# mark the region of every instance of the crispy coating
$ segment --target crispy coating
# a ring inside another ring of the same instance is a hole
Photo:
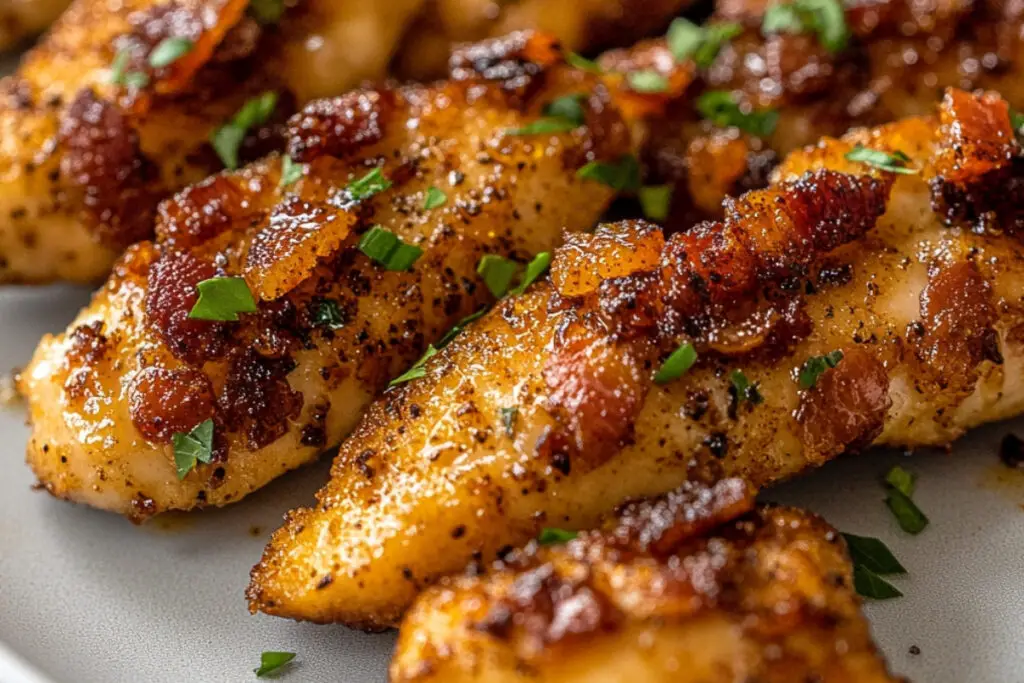
[[[389,677],[393,683],[427,682],[620,681],[717,683],[818,681],[826,683],[893,681],[872,641],[852,586],[852,568],[839,534],[816,516],[787,507],[753,507],[753,496],[741,480],[727,479],[711,487],[690,484],[659,499],[628,505],[599,530],[583,532],[566,544],[542,547],[533,542],[482,575],[455,577],[423,592],[404,620]]]
[[[374,403],[342,449],[314,507],[292,512],[253,571],[249,595],[254,609],[294,618],[378,627],[396,624],[418,591],[474,560],[486,562],[535,536],[542,526],[591,527],[619,501],[661,494],[683,483],[736,475],[759,487],[814,467],[845,451],[872,443],[907,446],[948,443],[974,425],[1020,413],[1024,397],[1016,387],[1022,355],[1021,279],[1024,275],[1024,251],[1011,232],[947,226],[932,206],[938,161],[950,139],[937,117],[912,119],[834,139],[788,157],[770,188],[727,203],[725,220],[667,238],[651,226],[628,222],[574,238],[555,254],[551,280],[496,308],[427,364],[425,378],[387,392]],[[898,176],[843,157],[859,142],[881,150],[901,150],[920,173]],[[694,345],[699,362],[675,381],[653,381],[668,354],[687,343]],[[845,355],[833,368],[823,365],[812,385],[799,383],[805,361],[838,351]],[[974,104],[999,110],[1005,103],[979,94]],[[1010,131],[993,126],[985,135],[1005,140]]]
[[[307,108],[289,123],[288,147],[302,150],[302,178],[283,187],[278,156],[191,186],[160,206],[156,242],[132,246],[102,289],[62,335],[45,337],[20,380],[34,426],[27,457],[44,487],[54,495],[141,519],[160,511],[230,503],[341,441],[371,397],[457,323],[492,299],[476,270],[485,253],[526,261],[556,245],[564,230],[589,230],[613,198],[611,188],[576,176],[577,169],[592,160],[613,161],[630,148],[629,129],[593,75],[565,66],[552,40],[527,33],[483,45],[482,68],[496,59],[505,65],[496,81],[465,69],[457,79],[434,86],[365,90]],[[243,277],[259,307],[236,322],[190,319],[200,281],[223,276]],[[424,252],[407,271],[387,271],[356,248],[369,226],[378,224]],[[589,91],[581,102],[586,123],[570,131],[537,136],[508,134],[532,121],[554,97]],[[213,461],[177,480],[171,439],[210,418],[215,422]],[[392,186],[362,201],[347,186],[377,167]],[[428,187],[441,188],[448,200],[441,208],[423,208]]]

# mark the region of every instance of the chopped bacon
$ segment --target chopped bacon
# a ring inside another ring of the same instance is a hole
[[[314,101],[289,120],[287,151],[295,161],[307,162],[324,155],[343,158],[381,140],[390,115],[395,107],[395,95],[390,91],[381,89],[352,91],[339,97]]]
[[[201,371],[186,367],[171,369],[159,367],[148,367],[139,372],[132,380],[129,390],[129,407],[132,423],[147,440],[154,443],[168,443],[176,432],[185,433],[214,415],[214,393],[209,378]]]

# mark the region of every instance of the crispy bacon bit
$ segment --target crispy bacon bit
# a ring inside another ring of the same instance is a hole
[[[888,391],[889,377],[884,365],[869,352],[860,347],[844,348],[842,361],[835,367],[821,374],[813,388],[802,393],[796,416],[799,423],[809,459],[823,462],[845,451],[856,450],[871,443],[883,429],[885,417],[891,403]]]
[[[98,98],[90,88],[80,92],[60,120],[59,141],[64,151],[61,157],[61,173],[71,184],[80,188],[84,194],[83,203],[91,213],[98,236],[109,245],[122,248],[146,237],[150,233],[155,205],[159,182],[153,164],[140,152],[138,136],[125,115],[116,105]]]
[[[206,242],[237,224],[250,222],[262,209],[259,194],[246,191],[238,178],[225,175],[215,175],[185,189],[159,205],[159,218],[156,228],[157,239],[167,246],[184,249]]]
[[[452,81],[481,80],[499,82],[505,90],[517,92],[523,94],[533,85],[536,78],[562,59],[561,47],[552,36],[531,31],[518,31],[501,37],[459,46],[453,49],[449,62],[449,70]]]
[[[564,245],[556,251],[551,268],[551,279],[557,292],[562,296],[568,298],[582,297],[595,292],[604,280],[627,276],[636,272],[651,270],[657,266],[664,243],[663,233],[656,226],[640,221],[627,221],[613,224],[602,224],[592,233],[571,233],[566,235]]]
[[[290,196],[274,208],[267,223],[254,235],[245,259],[244,276],[254,294],[263,300],[275,299],[289,292],[311,275],[320,261],[336,253],[351,233],[357,219],[353,212],[328,210],[303,200],[296,196]]]
[[[742,479],[734,478],[720,481],[710,487],[698,482],[688,482],[678,489],[658,498],[627,504],[617,512],[618,521],[607,535],[611,546],[629,548],[639,552],[649,552],[655,555],[663,555],[671,552],[687,539],[702,535],[722,524],[752,510],[755,502],[755,493],[751,486]]]
[[[337,98],[317,100],[309,104],[289,121],[287,149],[290,156],[296,161],[309,162],[318,157],[325,155],[343,158],[381,140],[389,118],[395,107],[395,95],[389,91],[379,89],[375,90],[355,90]]]
[[[217,276],[218,272],[211,263],[201,260],[190,252],[166,251],[150,266],[145,304],[147,320],[159,334],[175,357],[194,364],[222,356],[228,347],[230,325],[218,322],[189,319],[188,315],[198,298],[197,287],[199,282]]]
[[[172,369],[157,367],[148,367],[139,372],[132,380],[128,394],[130,415],[134,426],[149,441],[155,443],[169,443],[174,432],[186,433],[214,414],[214,393],[209,378],[199,370],[185,367]]]
[[[751,152],[750,139],[736,128],[716,129],[712,134],[694,137],[686,151],[685,163],[688,195],[696,208],[705,214],[713,216],[720,210],[722,198],[732,195],[735,187],[748,171],[748,159]]]
[[[803,275],[817,257],[864,235],[884,212],[891,183],[866,177],[858,177],[827,171],[810,172],[796,181],[765,190],[752,192],[727,202],[725,222],[700,224],[688,233],[677,234],[670,239],[662,259],[669,276],[667,300],[679,316],[690,316],[702,310],[705,300],[715,304],[726,304],[748,294],[757,288],[796,275]]]
[[[994,328],[997,315],[992,301],[990,285],[972,261],[961,261],[933,271],[921,296],[921,315],[925,334],[916,340],[918,357],[941,388],[954,390],[970,390],[978,376],[977,366],[985,359],[1002,364],[1002,358],[998,348],[998,336]]]
[[[548,408],[560,422],[558,429],[546,443],[553,457],[569,457],[573,471],[589,471],[611,457],[631,435],[635,419],[643,403],[648,387],[647,377],[634,350],[625,345],[619,345],[594,335],[580,326],[567,332],[544,366],[543,375],[549,389]]]
[[[302,393],[291,389],[286,377],[295,365],[291,359],[266,359],[250,349],[241,353],[233,359],[224,387],[218,399],[219,412],[229,432],[241,434],[245,440],[247,450],[256,450],[275,441],[287,432],[289,420],[298,416],[303,405]]]

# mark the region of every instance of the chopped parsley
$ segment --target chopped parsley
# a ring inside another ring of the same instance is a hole
[[[636,92],[648,94],[661,93],[666,92],[669,86],[669,82],[667,78],[658,72],[651,70],[644,70],[640,71],[627,73],[627,82],[632,90]]]
[[[110,82],[116,85],[137,89],[143,88],[149,84],[149,77],[146,73],[140,72],[127,72],[127,68],[132,56],[130,51],[126,49],[122,49],[116,55],[111,65]]]
[[[843,352],[840,350],[836,350],[822,356],[814,356],[809,358],[804,362],[799,371],[797,377],[798,383],[801,389],[809,389],[815,386],[821,374],[831,368],[835,368],[843,358]]]
[[[258,22],[264,25],[273,24],[280,20],[285,10],[284,0],[250,0],[249,5],[249,11]]]
[[[238,313],[253,313],[258,310],[250,289],[242,277],[216,277],[199,282],[197,286],[199,297],[187,317],[193,319],[219,321],[238,321]]]
[[[564,132],[575,129],[584,123],[585,118],[581,100],[586,95],[580,94],[574,94],[560,97],[547,104],[543,111],[545,116],[523,127],[506,131],[510,135],[524,136]]]
[[[445,192],[435,186],[431,186],[427,191],[425,196],[423,209],[430,210],[444,206],[447,202],[448,198]]]
[[[721,127],[736,127],[743,131],[759,137],[766,137],[774,131],[779,118],[778,112],[774,110],[766,110],[745,112],[737,102],[731,92],[718,90],[704,92],[697,100],[697,108],[703,117]]]
[[[890,510],[893,514],[902,530],[913,535],[917,535],[927,527],[929,520],[913,501],[911,497],[913,493],[915,484],[914,475],[901,467],[895,466],[886,474],[885,481],[888,494],[885,501]]]
[[[175,432],[172,436],[172,442],[174,457],[178,480],[183,480],[196,466],[198,462],[207,463],[212,462],[212,449],[214,424],[212,419],[207,419],[195,427],[188,433]]]
[[[148,61],[150,66],[156,69],[167,67],[189,53],[194,49],[194,44],[191,40],[181,37],[169,37],[160,42],[152,51],[149,55]]]
[[[443,336],[436,346],[437,349],[441,349],[449,343],[455,338],[470,324],[484,315],[490,309],[486,306],[467,316],[461,320]]]
[[[762,24],[763,34],[784,33],[800,33],[811,32],[815,33],[821,45],[833,54],[844,50],[849,40],[849,30],[846,22],[844,10],[841,0],[797,0],[793,3],[772,6],[766,11]]]
[[[906,574],[906,570],[899,562],[883,542],[876,538],[859,536],[843,533],[850,557],[854,565],[854,587],[858,594],[864,597],[881,600],[903,596],[901,592],[881,576]]]
[[[345,325],[345,317],[342,312],[340,307],[336,301],[329,299],[323,299],[318,302],[313,318],[313,325],[320,327],[325,327],[331,329],[339,329]]]
[[[398,377],[390,381],[388,386],[391,387],[417,379],[424,377],[426,373],[425,363],[432,357],[438,353],[438,348],[431,344],[417,362],[404,373]]]
[[[878,169],[894,173],[908,175],[920,173],[919,169],[913,168],[907,165],[911,160],[907,155],[900,151],[890,153],[873,149],[857,144],[854,149],[844,155],[848,161],[859,162]]]
[[[650,220],[659,221],[665,220],[668,216],[671,204],[673,189],[672,185],[642,186],[638,192],[638,197],[644,216]]]
[[[393,184],[383,174],[381,167],[377,167],[372,170],[362,177],[349,183],[344,190],[347,197],[350,201],[358,202],[371,197],[390,188]]]
[[[640,187],[640,170],[639,163],[633,155],[624,155],[615,163],[596,161],[590,162],[578,170],[576,174],[581,179],[597,181],[606,185],[617,191],[635,190]]]
[[[523,276],[519,285],[510,291],[511,295],[520,295],[524,293],[526,289],[544,274],[550,266],[551,260],[551,256],[550,252],[541,252],[534,257],[527,265]]]
[[[373,225],[360,239],[358,243],[358,249],[372,260],[382,265],[389,271],[407,271],[419,258],[423,252],[421,248],[404,242],[396,235],[388,230],[378,225]]]
[[[282,667],[295,659],[296,654],[288,652],[266,651],[261,654],[260,666],[253,670],[257,677],[263,677],[278,671]]]
[[[577,532],[556,528],[543,528],[537,538],[539,545],[549,545],[562,544],[570,541],[576,538],[578,534]]]
[[[686,342],[677,348],[665,361],[654,377],[654,382],[660,385],[666,384],[677,379],[687,372],[697,361],[698,355],[696,350],[692,343]]]
[[[569,52],[566,56],[566,61],[569,65],[582,70],[597,74],[603,73],[602,68],[594,61],[586,58],[574,52]]]
[[[1016,110],[1010,110],[1010,116],[1011,126],[1015,133],[1021,134],[1024,129],[1024,113]]]
[[[751,383],[742,371],[737,369],[730,373],[731,388],[738,403],[746,401],[754,405],[762,403],[764,399],[759,391],[757,383]]]
[[[500,417],[505,430],[506,435],[510,437],[514,436],[515,425],[518,418],[519,409],[515,406],[500,409]]]
[[[222,125],[212,132],[210,141],[225,167],[232,170],[238,168],[239,162],[238,156],[240,147],[248,131],[266,122],[274,112],[277,102],[277,94],[272,91],[267,91],[258,96],[247,101],[229,122]]]
[[[283,187],[289,186],[299,180],[304,174],[304,164],[296,163],[290,156],[286,155],[282,157],[281,173],[279,185]]]
[[[742,33],[742,25],[732,22],[712,22],[702,28],[682,17],[673,21],[666,36],[666,42],[675,59],[680,62],[692,58],[698,67],[705,68],[711,66],[721,49],[728,41]]]
[[[480,260],[477,267],[477,272],[483,279],[488,289],[495,298],[501,298],[507,293],[518,268],[516,262],[498,255],[486,254]]]

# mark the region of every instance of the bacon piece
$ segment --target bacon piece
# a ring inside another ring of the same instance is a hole
[[[388,90],[355,90],[339,97],[314,101],[308,105],[288,122],[288,153],[295,161],[308,162],[322,155],[345,157],[382,139],[387,122],[394,109],[394,98]]]
[[[133,378],[129,390],[129,409],[133,424],[147,440],[157,443],[169,443],[175,432],[185,433],[214,415],[214,392],[208,377],[196,369],[185,367],[171,369],[158,367],[149,367],[144,369]]]
[[[606,280],[627,276],[633,273],[651,270],[657,266],[665,240],[662,233],[656,226],[640,221],[629,221],[616,224],[602,224],[592,233],[575,233],[566,235],[564,245],[556,251],[551,268],[551,278],[556,290],[563,297],[581,297],[593,293]]]

